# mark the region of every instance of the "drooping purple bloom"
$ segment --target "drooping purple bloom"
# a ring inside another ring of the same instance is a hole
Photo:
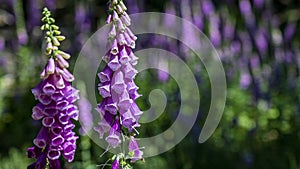
[[[103,138],[106,134],[105,139],[110,147],[115,148],[119,146],[122,141],[121,138],[122,130],[126,130],[130,133],[136,131],[135,127],[139,127],[138,120],[143,112],[138,107],[135,102],[136,99],[142,95],[137,92],[138,88],[134,82],[134,78],[138,72],[134,67],[137,63],[138,58],[134,55],[132,50],[135,48],[135,42],[137,38],[131,31],[128,26],[131,24],[131,20],[126,12],[126,8],[122,1],[112,1],[110,14],[107,21],[111,26],[111,30],[109,34],[110,44],[109,42],[108,50],[103,58],[108,63],[105,67],[98,75],[100,82],[98,86],[99,93],[103,99],[96,109],[99,113],[102,119],[94,129],[95,131],[99,133],[99,137]],[[114,161],[113,168],[118,165],[118,161]]]
[[[116,158],[112,164],[112,169],[119,169],[119,163],[118,159],[117,160]]]
[[[138,146],[137,142],[134,137],[131,137],[129,143],[128,150],[129,148],[129,154],[131,154],[132,155],[131,160],[131,162],[134,162],[138,160],[141,160],[142,158],[143,153]]]
[[[76,146],[76,139],[78,138],[72,130],[75,126],[71,120],[78,120],[78,108],[74,104],[75,101],[79,99],[79,91],[72,87],[70,83],[74,80],[74,76],[67,69],[69,65],[65,59],[69,59],[69,55],[57,49],[50,48],[50,46],[59,46],[58,40],[55,45],[53,41],[49,41],[46,43],[50,44],[46,50],[52,50],[48,55],[49,59],[47,64],[40,75],[41,81],[32,91],[34,98],[40,102],[32,108],[32,118],[35,120],[41,120],[42,126],[34,141],[33,139],[34,146],[27,149],[27,154],[28,158],[35,158],[38,160],[27,168],[45,168],[48,160],[49,168],[61,169],[58,159],[62,156],[69,162],[73,162]],[[49,11],[45,7],[43,14],[49,17],[51,16]],[[54,34],[53,39],[57,37]]]
[[[74,103],[79,97],[78,95],[78,91],[70,85],[71,81],[63,76],[60,70],[63,68],[59,67],[56,60],[52,66],[48,67],[51,62],[45,67],[51,70],[54,65],[54,70],[55,70],[53,74],[47,74],[42,80],[38,86],[31,91],[39,102],[33,109],[32,116],[33,120],[42,120],[42,127],[39,133],[33,142],[36,148],[29,148],[27,151],[29,158],[40,158],[41,155],[35,151],[32,151],[32,149],[44,149],[42,154],[46,154],[45,159],[52,160],[56,160],[62,155],[66,158],[68,162],[73,161],[76,147],[76,139],[78,138],[72,130],[76,126],[72,124],[71,119],[76,120],[78,119],[78,110]],[[58,166],[57,161],[50,164],[53,166]]]

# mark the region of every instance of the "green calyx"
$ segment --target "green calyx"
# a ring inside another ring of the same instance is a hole
[[[46,51],[45,52],[47,56],[54,58],[59,54],[60,55],[66,59],[70,59],[70,55],[64,52],[59,50],[60,42],[63,42],[61,41],[65,40],[65,36],[62,36],[58,26],[56,25],[55,24],[55,19],[51,17],[51,12],[45,7],[42,12],[43,16],[41,20],[43,23],[42,27],[41,25],[41,30],[45,32],[46,47]]]

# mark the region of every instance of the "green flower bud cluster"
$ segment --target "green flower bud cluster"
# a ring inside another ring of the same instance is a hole
[[[121,15],[126,11],[127,11],[127,7],[125,5],[122,0],[111,0],[109,8],[109,12],[112,13],[114,12],[112,11],[117,11],[118,14]]]
[[[65,59],[69,59],[70,57],[70,55],[63,51],[59,50],[60,42],[63,42],[61,41],[65,40],[65,36],[62,36],[60,30],[59,32],[59,27],[55,25],[55,20],[56,19],[52,18],[51,13],[47,8],[44,8],[42,14],[43,14],[43,18],[41,19],[44,24],[41,26],[41,30],[45,32],[46,48],[45,54],[50,57],[52,58],[56,58],[57,55],[59,55],[63,57]]]

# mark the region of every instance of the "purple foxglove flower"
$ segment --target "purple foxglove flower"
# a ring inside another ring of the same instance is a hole
[[[112,42],[111,54],[116,55],[117,55],[119,51],[118,48],[117,40],[115,38]]]
[[[44,127],[52,127],[52,126],[55,122],[55,118],[53,117],[45,117],[44,119],[43,117],[42,123]]]
[[[117,104],[114,102],[112,98],[107,98],[106,105],[105,104],[104,109],[113,115],[116,115],[118,110]]]
[[[124,46],[123,48],[120,52],[121,58],[120,56],[120,60],[119,58],[121,64],[125,65],[126,63],[130,61],[130,58],[126,51],[126,49]],[[130,44],[131,42],[129,43],[130,45],[130,46],[133,44]],[[127,33],[126,35],[128,35]]]
[[[73,75],[66,69],[68,66],[66,59],[68,54],[64,53],[61,55],[53,55],[56,53],[63,53],[57,50],[48,55],[49,59],[47,64],[42,72],[44,72],[41,82],[32,90],[35,99],[39,101],[32,111],[32,118],[35,120],[41,120],[43,126],[33,142],[35,146],[27,150],[28,157],[38,159],[35,163],[31,164],[28,168],[40,168],[45,169],[47,160],[50,168],[60,169],[60,165],[58,160],[62,154],[69,163],[74,159],[76,144],[76,139],[78,138],[72,130],[75,126],[70,119],[78,120],[78,110],[74,103],[79,97],[78,94],[78,90],[74,89],[70,84],[74,79]],[[42,14],[50,13],[46,8]],[[53,23],[47,23],[51,25]],[[73,151],[70,151],[71,147]],[[52,32],[54,37],[54,33]],[[70,146],[63,146],[68,145]]]
[[[111,84],[112,82],[112,90],[118,94],[122,94],[126,88],[126,86],[124,80],[124,76],[122,71],[118,70],[119,71],[116,71],[114,75]]]
[[[107,135],[106,140],[111,147],[115,148],[121,143],[120,134],[121,130],[120,132],[120,124],[116,119],[115,121],[111,128],[110,127],[110,132],[108,136]]]
[[[103,136],[110,147],[115,148],[119,146],[122,141],[121,136],[123,130],[127,130],[130,133],[138,131],[135,128],[140,126],[138,120],[142,113],[135,102],[136,99],[141,96],[138,92],[138,88],[134,82],[134,79],[138,71],[133,67],[137,64],[138,58],[134,55],[132,50],[135,48],[135,41],[137,38],[128,27],[131,23],[131,19],[126,12],[126,8],[122,1],[116,0],[110,3],[110,14],[107,20],[109,20],[112,24],[112,29],[108,36],[109,41],[107,51],[104,58],[105,58],[107,65],[98,75],[100,81],[99,88],[99,93],[102,97],[102,101],[98,105],[96,109],[102,119],[94,129],[102,140]],[[142,158],[142,153],[138,151],[133,151],[132,162]],[[117,159],[112,166],[114,168],[118,168],[119,164]]]
[[[53,58],[50,58],[48,61],[48,63],[46,69],[47,74],[53,74],[55,70],[55,63]]]
[[[120,96],[118,106],[119,106],[121,110],[122,109],[126,110],[130,108],[133,101],[132,100],[129,95],[127,91],[124,91]]]
[[[36,146],[40,148],[44,148],[46,147],[49,135],[48,131],[49,129],[45,127],[42,127],[37,136],[34,140],[33,142]]]
[[[137,121],[143,113],[139,108],[136,103],[133,103],[131,106],[130,110],[133,115],[136,119]]]
[[[120,65],[118,57],[119,56],[116,55],[112,56],[110,62],[109,61],[108,65],[110,68],[111,69],[114,71],[118,70],[121,66],[121,63]]]
[[[127,26],[130,26],[131,24],[130,20],[128,20],[128,18],[123,15],[121,18],[122,22]]]
[[[129,131],[132,131],[132,127],[134,126],[136,122],[136,118],[134,117],[129,109],[126,111],[122,111],[122,108],[120,111],[121,116],[122,126],[124,126],[124,127],[129,129]]]
[[[122,32],[126,31],[125,30],[124,24],[123,23],[121,19],[118,19],[117,22],[118,30]]]
[[[114,162],[112,164],[112,169],[119,169],[119,162],[117,158],[115,161],[114,159]]]
[[[108,84],[101,86],[98,88],[100,95],[104,98],[110,97],[111,96],[110,89],[110,85]]]
[[[130,62],[134,67],[138,62],[138,57],[137,57],[132,53],[134,52],[130,52],[129,56],[130,58]]]
[[[123,45],[127,44],[127,42],[123,33],[120,33],[119,35],[118,33],[117,40],[119,44],[119,45]]]
[[[37,158],[39,155],[40,157],[40,155],[42,151],[42,149],[35,146],[34,147],[30,147],[28,148],[26,153],[28,158]]]
[[[99,133],[99,137],[102,138],[103,138],[103,136],[105,133],[110,131],[111,126],[113,123],[113,116],[109,113],[105,113],[105,114],[101,122],[98,123],[98,126],[97,126],[93,129]]]
[[[45,169],[46,167],[46,162],[47,164],[46,157],[47,156],[46,152],[41,153],[38,157],[37,160],[37,161],[28,166],[27,169]],[[59,167],[58,169],[60,169]]]
[[[67,124],[70,118],[71,117],[67,114],[61,113],[58,115],[58,121],[62,124]]]
[[[131,162],[136,162],[134,161],[140,160],[142,159],[143,151],[142,152],[138,146],[137,141],[133,138],[135,137],[131,137],[129,143],[128,150],[129,148],[129,153],[132,157],[131,158]]]
[[[119,20],[119,16],[117,12],[115,11],[113,11],[113,15],[112,16],[114,22],[115,20],[115,22]]]
[[[136,74],[138,73],[136,69],[131,66],[133,65],[130,64],[125,65],[123,67],[123,71],[125,76],[123,76],[127,79],[131,79],[130,80],[135,78]]]
[[[49,160],[49,169],[57,169],[61,168],[61,166],[59,160]]]
[[[109,15],[107,19],[106,20],[106,24],[107,24],[111,23],[112,19],[112,15]]]
[[[98,74],[98,78],[99,77],[101,83],[103,83],[112,80],[110,78],[112,75],[113,71],[107,66],[103,69],[103,71]]]
[[[135,92],[139,89],[134,82],[135,81],[128,81],[127,84],[127,90],[129,94],[133,94]]]
[[[44,106],[41,104],[36,105],[34,108],[33,106],[32,113],[32,118],[35,120],[39,120],[43,118],[44,117],[44,113],[43,112]]]

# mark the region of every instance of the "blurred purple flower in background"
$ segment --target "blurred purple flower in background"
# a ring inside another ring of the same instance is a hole
[[[264,0],[253,0],[254,7],[258,8],[258,9],[262,8],[264,4]]]
[[[251,76],[247,73],[242,73],[240,77],[240,87],[243,89],[247,89],[251,83]]]
[[[79,128],[79,132],[81,135],[85,135],[92,129],[93,125],[93,117],[91,112],[92,108],[92,106],[88,99],[82,96],[81,95],[81,99],[78,102],[78,106],[80,114],[79,115],[79,119],[81,126],[80,130]]]
[[[45,0],[46,6],[48,8],[51,10],[54,10],[56,7],[56,0]]]
[[[212,2],[213,1],[207,0],[203,0],[201,1],[202,3],[202,11],[205,16],[208,17],[215,12],[214,6]]]
[[[27,19],[26,25],[27,31],[32,32],[35,27],[38,26],[39,26],[40,22],[41,14],[40,16],[39,2],[35,0],[29,0],[27,3],[28,6],[27,7],[28,21]]]
[[[289,24],[288,24],[286,28],[284,30],[283,35],[285,42],[286,43],[290,43],[290,42],[293,38],[296,31],[296,25],[295,23],[291,23]]]

